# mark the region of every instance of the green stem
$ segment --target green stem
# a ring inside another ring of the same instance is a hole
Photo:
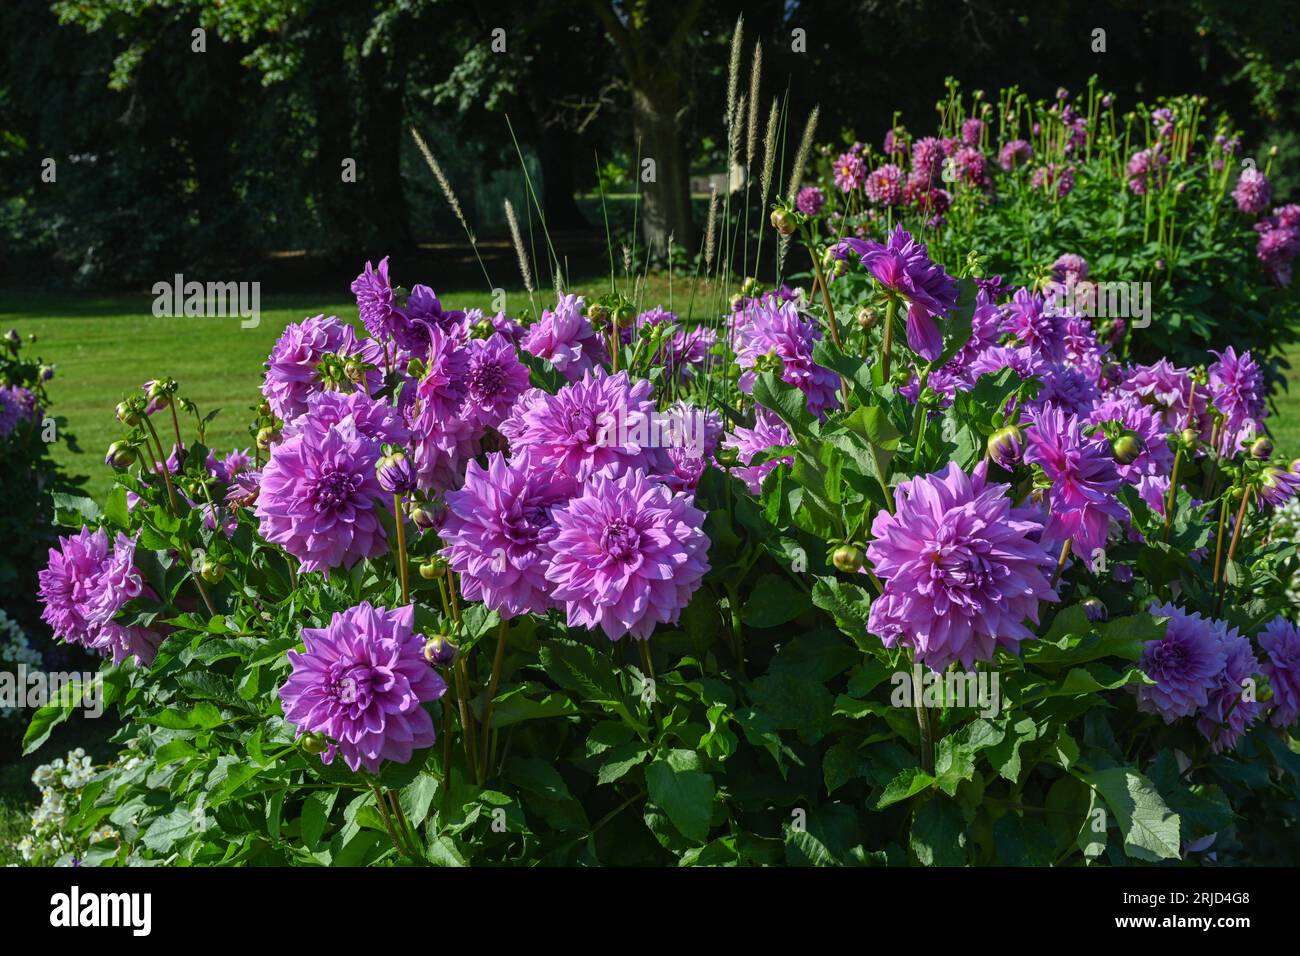
[[[400,495],[394,493],[393,500],[393,510],[396,526],[398,575],[401,587],[403,607],[410,604],[409,587],[409,566],[407,555],[404,514]]]
[[[480,765],[486,778],[487,774],[493,702],[498,685],[503,664],[509,629],[509,620],[502,618],[498,630],[498,640],[485,700],[482,725],[483,735]]]

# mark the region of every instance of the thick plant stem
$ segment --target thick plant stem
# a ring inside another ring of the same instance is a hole
[[[395,849],[399,855],[411,856],[411,852],[398,837],[390,812],[386,805],[383,793],[377,784],[372,783],[371,787],[376,800],[376,807]]]
[[[449,701],[444,699],[442,703],[443,721],[443,770],[442,783],[444,791],[450,789],[452,762],[453,722],[452,709]],[[452,694],[449,681],[447,693]]]
[[[1236,516],[1236,520],[1225,561],[1220,583],[1221,586],[1216,608],[1216,614],[1220,613],[1226,592],[1227,565],[1231,564],[1241,536],[1252,491],[1250,487],[1243,488],[1241,503]]]
[[[1179,473],[1183,455],[1182,449],[1180,447],[1176,453],[1172,469],[1169,492],[1166,500],[1165,515],[1163,530],[1163,539],[1167,544],[1170,534],[1178,484]]]
[[[924,703],[922,682],[919,680],[921,664],[914,662],[912,671],[913,701],[916,714],[920,739],[920,759],[922,769],[928,774],[934,774],[934,755],[933,734],[928,710]]]
[[[894,323],[897,307],[896,301],[891,297],[886,308],[886,314],[881,353],[881,364],[884,383],[888,383],[890,375],[890,369]]]
[[[507,642],[509,627],[509,619],[502,619],[498,629],[498,639],[491,674],[486,692],[482,725],[483,734],[480,765],[483,769],[485,780],[488,772],[489,746],[491,738],[491,721],[494,698],[499,682]]]
[[[743,679],[745,675],[743,632],[739,608],[739,600],[735,587],[728,587],[729,608],[730,612],[734,643],[734,650],[740,675]]]
[[[164,453],[159,436],[149,417],[145,415],[143,419],[158,448],[159,459],[158,457],[159,470],[162,474],[173,513],[179,516],[179,510],[174,488],[166,465],[167,457]]]
[[[1222,568],[1223,540],[1229,505],[1228,496],[1224,496],[1221,503],[1220,512],[1216,535],[1216,548],[1214,568],[1212,582],[1213,587],[1217,590]]]
[[[457,683],[457,693],[464,744],[471,781],[477,785],[479,780],[476,751],[476,736],[474,732],[473,720],[469,707],[469,687],[464,664],[464,660],[462,656],[456,660],[454,667]]]
[[[393,510],[396,526],[397,548],[396,558],[398,575],[401,587],[403,607],[410,604],[409,587],[409,566],[407,558],[407,554],[403,507],[400,495],[394,494],[393,499]]]

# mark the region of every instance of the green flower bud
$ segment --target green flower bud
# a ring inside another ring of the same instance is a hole
[[[855,573],[863,567],[864,561],[864,555],[861,549],[851,544],[845,544],[835,549],[832,558],[833,565],[840,571],[848,573]]]

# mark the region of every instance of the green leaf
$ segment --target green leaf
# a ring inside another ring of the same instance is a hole
[[[688,839],[700,844],[707,840],[712,816],[712,807],[715,788],[711,775],[697,770],[679,769],[682,759],[672,760],[672,754],[690,752],[671,752],[667,756],[657,758],[646,768],[646,781],[650,799],[664,811],[673,825]]]
[[[795,386],[787,384],[773,372],[766,371],[759,374],[755,380],[752,393],[754,400],[778,415],[791,429],[792,433],[796,435],[807,434],[814,418],[807,408],[807,399],[804,393]]]
[[[901,771],[889,781],[875,805],[875,809],[881,810],[907,799],[933,786],[936,782],[934,777],[926,773],[920,767],[911,767]]]
[[[759,578],[741,610],[742,618],[745,624],[757,628],[771,628],[789,622],[807,610],[811,605],[807,594],[795,587],[787,579],[773,574],[766,574]]]
[[[867,591],[858,585],[830,576],[818,577],[812,590],[812,600],[815,605],[830,614],[841,631],[860,645],[868,640],[868,627],[871,599]]]
[[[597,782],[602,785],[609,784],[621,779],[627,773],[646,759],[650,752],[650,746],[638,740],[617,745],[609,750],[598,773]]]
[[[300,836],[308,847],[314,849],[318,846],[328,822],[329,815],[338,795],[338,791],[317,791],[310,794],[304,803],[300,819]]]
[[[956,803],[941,797],[936,797],[923,802],[915,811],[909,835],[909,845],[918,862],[927,866],[965,866],[966,825],[960,808]]]
[[[1123,835],[1125,852],[1130,858],[1151,862],[1180,858],[1180,819],[1167,805],[1150,780],[1131,768],[1116,767],[1091,772],[1073,771],[1076,776],[1095,790],[1104,800],[1116,817]]]

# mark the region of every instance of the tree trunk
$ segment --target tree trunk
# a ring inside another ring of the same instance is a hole
[[[640,179],[642,236],[653,257],[663,256],[669,237],[693,252],[697,245],[697,234],[691,211],[688,157],[680,125],[681,101],[680,88],[675,74],[664,71],[652,75],[632,76],[633,126],[640,154],[633,174]],[[653,181],[648,181],[647,160],[653,160]]]
[[[546,126],[538,124],[537,148],[542,178],[542,201],[548,229],[585,229],[590,225],[582,214],[574,198],[575,185],[573,148],[575,135],[558,125]]]

